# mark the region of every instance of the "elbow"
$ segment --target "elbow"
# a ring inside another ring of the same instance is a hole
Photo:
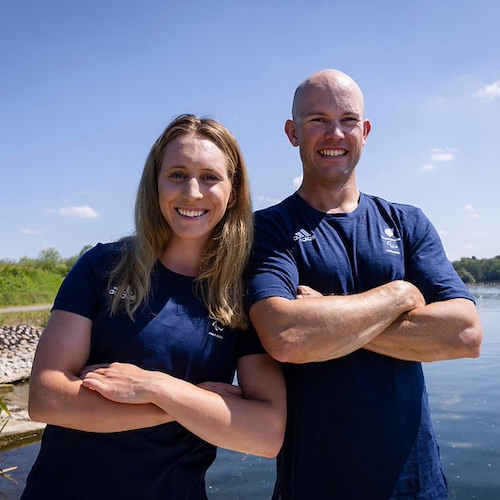
[[[256,454],[256,455],[271,459],[276,457],[279,453],[282,447],[284,440],[284,430],[285,426],[283,425],[278,428],[275,427],[272,431],[267,437],[268,438],[262,440],[262,445],[260,450]]]
[[[264,347],[270,356],[280,363],[300,363],[304,362],[302,359],[302,354],[298,345],[289,339],[294,337],[288,331],[283,331],[281,332],[269,333],[262,338],[262,342]]]
[[[47,387],[39,387],[33,379],[30,382],[30,389],[28,403],[28,414],[31,420],[38,422],[49,424],[54,423],[54,416],[60,413],[50,392]]]
[[[475,323],[464,329],[461,335],[462,343],[464,351],[464,357],[474,358],[478,358],[481,352],[482,336],[482,329],[478,319]]]
[[[277,457],[280,451],[282,446],[282,442],[280,442],[280,443],[274,446],[270,446],[268,450],[263,454],[261,456],[265,458],[272,459]]]
[[[28,414],[30,419],[36,422],[49,423],[44,406],[44,405],[39,402],[32,400],[34,399],[30,396],[28,407]]]

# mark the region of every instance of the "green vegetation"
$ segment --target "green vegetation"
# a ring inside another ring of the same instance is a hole
[[[46,324],[50,315],[50,306],[45,309],[34,311],[23,311],[3,313],[0,312],[0,325],[6,326],[29,325],[35,327],[44,327]]]
[[[476,257],[466,258],[462,258],[458,261],[453,262],[454,267],[464,282],[469,284],[480,283],[500,283],[500,255],[490,259],[477,259]]]
[[[54,248],[41,251],[37,259],[24,257],[17,262],[0,261],[0,307],[42,304],[51,304],[66,274],[79,257],[91,247],[87,246],[82,249],[79,255],[64,260]]]

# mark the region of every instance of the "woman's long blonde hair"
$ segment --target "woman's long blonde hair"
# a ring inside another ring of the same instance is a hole
[[[171,237],[171,229],[160,212],[158,190],[158,177],[167,144],[186,134],[195,134],[210,140],[225,154],[228,164],[228,173],[232,183],[234,198],[222,219],[213,230],[212,236],[202,257],[199,275],[196,279],[198,293],[208,309],[210,316],[233,328],[243,328],[249,325],[244,305],[244,285],[243,274],[249,257],[253,235],[252,211],[247,170],[237,141],[223,125],[213,119],[196,117],[190,114],[184,114],[173,120],[154,144],[146,160],[138,190],[135,207],[135,235],[122,239],[122,256],[116,267],[110,272],[109,284],[118,288],[112,299],[111,314],[115,313],[123,307],[131,318],[148,296],[150,289],[152,272],[157,261],[167,248]],[[121,300],[125,296],[130,300]]]

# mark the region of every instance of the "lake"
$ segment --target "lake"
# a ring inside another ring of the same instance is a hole
[[[500,286],[473,286],[471,290],[476,299],[483,328],[483,345],[481,358],[440,362],[424,364],[433,420],[449,485],[450,499],[499,500],[500,494]],[[219,449],[217,460],[207,474],[207,492],[210,500],[264,500],[270,498],[274,481],[274,460],[260,458]],[[17,485],[0,477],[0,499],[15,500],[19,498],[25,479],[40,446],[36,443],[0,454],[0,467],[6,468],[17,464],[19,468],[10,474],[18,481]]]

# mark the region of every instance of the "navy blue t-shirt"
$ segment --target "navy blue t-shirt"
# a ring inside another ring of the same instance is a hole
[[[282,365],[287,384],[288,416],[285,444],[278,458],[278,473],[274,499],[366,499],[413,498],[438,499],[447,497],[446,485],[439,458],[439,451],[432,427],[421,363],[404,361],[360,349],[347,356],[324,362]],[[379,198],[361,194],[359,205],[353,212],[344,214],[326,214],[314,209],[296,193],[279,204],[256,213],[256,244],[250,268],[248,300],[249,307],[262,299],[274,296],[295,299],[298,285],[308,285],[324,294],[352,294],[366,291],[394,280],[407,279],[420,289],[428,303],[461,297],[472,298],[445,255],[439,236],[429,221],[419,209],[406,205],[391,203]]]
[[[65,279],[55,301],[54,308],[76,313],[93,320],[90,357],[87,364],[106,363],[117,361],[136,364],[142,368],[161,371],[196,384],[205,381],[232,383],[237,359],[242,356],[265,352],[253,330],[238,331],[225,327],[209,316],[205,306],[193,292],[194,279],[174,273],[158,263],[154,271],[150,298],[140,308],[134,321],[122,313],[109,317],[109,303],[117,288],[107,286],[109,272],[119,258],[121,243],[98,245],[83,255]],[[206,499],[204,477],[207,469],[215,458],[216,448],[202,440],[177,423],[173,422],[144,429],[114,433],[90,433],[48,425],[44,433],[40,452],[27,481],[28,487],[24,498],[77,499]]]

